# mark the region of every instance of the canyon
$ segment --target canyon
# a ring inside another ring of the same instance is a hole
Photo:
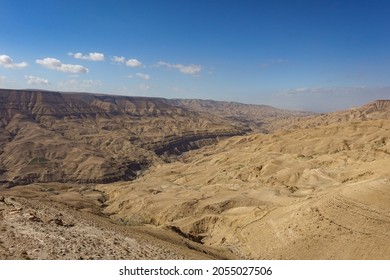
[[[33,90],[5,90],[0,90],[0,258],[5,259],[282,259],[388,259],[390,255],[390,172],[390,100],[378,100],[360,107],[325,114],[277,109],[269,106],[207,100],[193,100],[119,96],[83,93],[68,93]],[[57,243],[60,236],[64,242]]]

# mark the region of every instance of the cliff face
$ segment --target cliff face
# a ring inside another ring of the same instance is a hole
[[[67,116],[85,117],[90,115],[95,116],[103,116],[123,114],[138,116],[157,115],[183,112],[183,109],[170,105],[162,99],[155,98],[135,97],[115,96],[74,93],[65,93],[45,91],[0,90],[0,106],[1,116],[10,118],[19,113],[36,117],[43,116],[51,116],[59,118]]]
[[[377,100],[372,104],[377,110],[384,109],[389,110],[390,108],[390,100]]]
[[[216,138],[246,133],[247,129],[230,123],[226,120],[170,104],[165,99],[157,98],[133,97],[38,91],[0,90],[0,182],[9,185],[56,181],[60,182],[101,183],[133,179],[152,163],[162,161],[161,157],[166,160],[171,156],[215,142]]]
[[[268,131],[264,125],[275,119],[292,117],[305,114],[281,110],[268,106],[247,105],[236,103],[193,100],[171,100],[160,98],[136,97],[81,93],[68,93],[32,90],[12,90],[0,89],[0,182],[10,185],[37,182],[55,182],[103,183],[134,179],[148,166],[163,161],[171,161],[184,152],[215,143],[222,138],[244,134],[251,131]]]
[[[364,114],[366,118],[373,119],[386,119],[390,118],[390,100],[377,100],[374,102],[370,103],[366,105],[361,108],[362,114]]]

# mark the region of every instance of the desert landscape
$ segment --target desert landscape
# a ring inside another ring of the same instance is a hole
[[[390,259],[390,100],[375,100],[363,106],[324,114],[278,109],[270,106],[195,99],[171,99],[53,91],[0,89],[0,259]]]

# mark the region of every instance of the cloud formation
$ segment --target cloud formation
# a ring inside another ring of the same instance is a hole
[[[73,64],[64,64],[59,60],[55,58],[52,58],[48,57],[41,60],[36,60],[36,63],[40,65],[49,69],[60,71],[67,73],[88,73],[89,69],[81,65]]]
[[[190,64],[191,65],[173,64],[162,61],[159,61],[157,65],[160,66],[162,66],[171,69],[175,69],[179,71],[184,74],[193,75],[198,74],[200,71],[201,73],[202,68],[200,65]]]
[[[125,63],[126,59],[125,61],[125,57],[121,56],[112,56],[114,57],[110,60],[113,62],[120,63]]]
[[[26,75],[25,78],[26,79],[28,84],[31,85],[48,85],[49,83],[49,81],[48,80],[43,78],[30,75]]]
[[[135,59],[130,59],[126,61],[126,65],[130,67],[134,67],[134,68],[143,66],[143,65],[139,60]]]
[[[88,55],[84,55],[81,53],[71,53],[70,51],[69,55],[75,57],[73,58],[79,59],[93,61],[104,61],[105,59],[105,55],[103,53],[99,53],[95,52],[87,54]]]
[[[3,68],[20,69],[27,67],[28,66],[27,62],[25,62],[15,63],[11,57],[7,55],[0,55],[0,66],[5,67]]]
[[[142,73],[136,73],[135,75],[140,78],[146,80],[150,80],[150,75]]]
[[[120,64],[125,64],[129,67],[135,68],[140,67],[144,66],[143,65],[140,61],[134,58],[126,60],[126,58],[122,56],[113,56],[113,58],[111,60],[112,62]]]
[[[6,81],[6,77],[4,76],[0,76],[0,84],[4,83]]]

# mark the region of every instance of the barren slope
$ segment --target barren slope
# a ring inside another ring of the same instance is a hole
[[[123,225],[123,223],[116,223],[100,214],[100,210],[102,198],[101,194],[88,187],[73,186],[56,183],[18,187],[8,190],[0,190],[0,259],[144,259],[206,259],[215,258],[219,259],[231,257],[223,252],[205,248],[179,237],[172,233],[166,231],[149,228]]]
[[[130,222],[160,225],[174,230],[196,241],[213,246],[228,246],[230,250],[244,258],[287,259],[390,259],[390,253],[390,159],[390,120],[370,120],[345,122],[292,131],[282,131],[274,134],[242,136],[230,138],[210,147],[188,153],[181,162],[162,164],[151,169],[140,178],[132,183],[121,183],[100,187],[109,197],[107,213]]]
[[[245,104],[234,102],[216,101],[210,100],[188,99],[174,99],[169,101],[170,103],[191,110],[210,114],[229,119],[233,122],[241,124],[242,126],[250,128],[252,131],[266,133],[273,131],[279,127],[273,122],[278,121],[282,123],[287,123],[297,118],[308,116],[318,115],[312,112],[294,111],[280,109],[265,105],[259,105]]]
[[[214,109],[186,106],[188,101],[169,100],[161,98],[135,97],[80,93],[67,93],[33,90],[12,90],[0,89],[0,184],[10,186],[35,182],[58,182],[103,183],[131,180],[149,166],[157,162],[172,160],[184,152],[217,142],[220,139],[236,135],[242,135],[254,130],[264,130],[263,122],[270,122],[271,119],[286,118],[297,113],[277,109],[267,106],[256,106],[223,102],[212,102]]]
[[[272,131],[281,129],[288,130],[293,130],[299,128],[311,128],[324,125],[348,121],[380,120],[386,120],[390,119],[390,100],[377,100],[363,106],[354,108],[347,110],[327,113],[327,114],[304,116],[298,116],[294,118],[290,118],[282,119],[284,118],[275,119],[269,126]]]
[[[189,111],[183,108],[170,105],[165,99],[84,94],[68,94],[55,92],[0,90],[0,181],[9,185],[24,184],[34,182],[108,182],[133,179],[138,173],[155,161],[167,160],[169,155],[177,154],[215,142],[217,138],[246,133],[247,129],[231,124],[226,120],[217,117]]]
[[[266,259],[390,259],[390,112],[390,102],[382,100],[351,110],[310,117],[290,117],[289,113],[267,108],[262,112],[249,105],[195,101],[168,101],[164,99],[124,97],[75,93],[0,90],[0,182],[9,187],[19,184],[34,183],[27,186],[0,188],[0,258],[67,259],[82,258],[105,259],[243,258]],[[230,137],[247,133],[252,126],[261,131],[266,127],[273,134],[258,134]],[[243,117],[233,115],[247,110]],[[215,104],[215,112],[207,107]]]

